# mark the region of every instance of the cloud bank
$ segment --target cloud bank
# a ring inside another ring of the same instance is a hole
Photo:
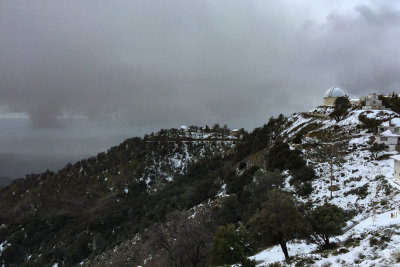
[[[398,50],[400,46],[400,10],[396,1],[329,1],[278,1],[189,0],[185,1],[171,0],[101,1],[95,0],[81,1],[27,0],[18,2],[9,0],[0,2],[0,105],[12,112],[26,112],[35,128],[52,128],[61,126],[59,117],[66,114],[87,116],[89,120],[141,127],[176,127],[178,123],[186,124],[227,123],[235,127],[255,127],[266,121],[269,116],[309,109],[321,103],[324,91],[331,86],[341,86],[354,96],[365,95],[370,92],[387,93],[400,89]]]

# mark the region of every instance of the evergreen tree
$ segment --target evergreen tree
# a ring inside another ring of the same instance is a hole
[[[213,238],[213,242],[209,252],[209,262],[212,266],[217,265],[231,264],[240,263],[244,266],[255,266],[254,261],[252,265],[251,262],[246,256],[251,252],[249,245],[249,240],[248,236],[247,231],[244,226],[240,226],[237,231],[232,223],[227,225],[218,227],[215,234]]]
[[[391,105],[391,109],[395,112],[399,113],[400,111],[400,98],[398,98],[397,94],[392,98]]]
[[[330,244],[330,237],[339,235],[343,233],[343,229],[346,225],[346,221],[344,211],[339,207],[333,204],[325,203],[323,205],[318,207],[310,212],[309,219],[313,232],[311,236],[311,240],[315,243],[326,246]]]
[[[272,171],[276,169],[282,170],[285,169],[286,163],[286,162],[288,158],[292,152],[290,149],[289,145],[287,143],[280,140],[277,140],[271,148],[268,153],[267,158],[267,168]]]
[[[279,244],[284,254],[286,259],[289,259],[288,249],[286,244],[288,241],[297,237],[302,237],[308,228],[307,224],[303,217],[302,213],[300,213],[292,197],[278,190],[274,189],[268,193],[267,201],[263,203],[262,210],[254,215],[250,220],[250,224],[255,232],[256,236],[265,244]]]
[[[343,119],[346,114],[348,110],[351,106],[350,100],[349,100],[348,96],[343,96],[345,97],[337,97],[334,103],[334,111],[329,115],[332,117],[338,122]]]
[[[369,118],[365,115],[364,114],[360,114],[358,117],[358,118],[362,123],[363,128],[368,129],[369,132],[375,132],[377,128],[382,122],[381,120],[378,120],[374,118]],[[386,104],[385,106],[387,107]]]

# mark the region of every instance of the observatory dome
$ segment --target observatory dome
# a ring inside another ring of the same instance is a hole
[[[345,92],[340,88],[336,87],[331,87],[333,88],[328,89],[325,93],[324,97],[343,97],[345,96]]]
[[[378,98],[376,94],[377,93],[372,93],[368,95],[366,99],[367,100],[378,100]]]

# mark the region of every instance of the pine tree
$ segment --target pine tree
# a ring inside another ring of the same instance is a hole
[[[311,211],[309,218],[310,223],[313,231],[311,238],[312,242],[322,245],[328,246],[330,243],[330,237],[339,235],[343,233],[343,229],[346,225],[346,221],[343,209],[333,204],[325,203],[323,205],[318,207]]]
[[[337,97],[334,103],[334,111],[329,115],[332,117],[338,122],[343,119],[346,114],[348,110],[351,106],[350,100],[349,100],[348,96],[343,96],[345,97]]]
[[[263,203],[261,211],[257,213],[250,219],[250,224],[258,237],[259,236],[265,244],[279,244],[284,254],[286,259],[289,259],[288,249],[286,243],[290,240],[299,237],[303,237],[309,228],[303,216],[299,211],[292,197],[278,190],[274,189],[268,193],[267,201]]]
[[[255,266],[255,263],[251,264],[251,261],[246,257],[251,250],[248,244],[249,244],[248,236],[247,231],[242,224],[237,231],[232,223],[227,225],[218,227],[214,236],[212,245],[210,249],[209,256],[209,262],[212,266],[216,265],[233,264],[238,263],[242,263],[242,265],[250,266],[251,265]]]

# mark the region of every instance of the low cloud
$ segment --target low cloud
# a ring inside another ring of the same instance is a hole
[[[254,127],[266,121],[268,116],[309,109],[321,103],[324,91],[330,86],[342,86],[352,95],[365,95],[370,92],[387,93],[398,90],[400,84],[398,54],[400,26],[400,12],[394,1],[363,1],[338,1],[339,10],[328,1],[321,1],[315,9],[312,1],[300,1],[296,6],[290,2],[270,3],[263,1],[160,1],[58,1],[42,0],[33,2],[27,1],[2,1],[0,8],[0,106],[7,106],[11,111],[28,113],[34,128],[51,128],[63,126],[58,118],[64,114],[83,115],[94,121],[111,122],[140,127],[174,127],[178,124],[228,123],[234,127]]]

